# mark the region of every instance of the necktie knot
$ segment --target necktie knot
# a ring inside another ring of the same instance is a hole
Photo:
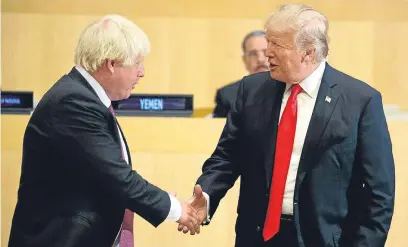
[[[298,84],[294,84],[291,88],[291,95],[295,97],[302,91],[302,87]]]

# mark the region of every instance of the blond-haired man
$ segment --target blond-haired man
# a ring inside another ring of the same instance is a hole
[[[121,16],[110,15],[97,20],[86,28],[81,35],[75,53],[75,67],[55,83],[40,101],[29,122],[24,137],[22,171],[17,203],[11,229],[9,247],[44,246],[75,247],[88,247],[93,246],[104,247],[119,246],[124,247],[133,246],[133,211],[156,227],[165,220],[176,221],[187,225],[193,235],[200,230],[195,212],[187,204],[179,202],[176,198],[147,181],[132,168],[130,153],[123,133],[115,118],[110,102],[128,98],[132,90],[144,75],[143,57],[149,53],[150,45],[146,34],[132,22]]]
[[[268,45],[266,54],[270,67],[270,71],[247,76],[240,81],[237,100],[228,118],[219,142],[213,154],[203,165],[203,173],[197,182],[205,193],[201,196],[189,200],[197,210],[201,220],[206,220],[214,215],[221,200],[237,179],[241,177],[235,247],[355,247],[359,246],[384,247],[394,210],[395,170],[390,137],[385,117],[380,93],[370,86],[331,67],[325,60],[329,49],[327,36],[328,24],[326,17],[314,9],[303,5],[291,4],[282,6],[269,16],[265,26]]]

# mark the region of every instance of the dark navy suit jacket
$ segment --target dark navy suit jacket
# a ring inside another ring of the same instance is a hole
[[[18,200],[14,214],[10,234],[9,247],[87,247],[91,246],[111,247],[120,228],[126,207],[138,214],[154,226],[161,224],[167,216],[171,205],[170,199],[167,193],[149,182],[137,173],[123,160],[117,121],[108,108],[101,102],[96,93],[82,75],[74,68],[54,84],[41,100],[31,117],[24,135],[22,170],[18,195]],[[122,132],[127,152],[130,152]],[[128,164],[132,165],[130,155]]]
[[[332,246],[351,247],[355,246],[384,247],[394,210],[395,175],[391,141],[384,113],[381,94],[370,86],[330,67],[327,63],[305,140],[299,165],[294,194],[294,216],[297,233],[297,240],[300,247],[323,247]],[[261,246],[262,240],[262,233],[269,197],[279,116],[285,84],[272,79],[267,71],[244,77],[239,83],[236,102],[231,110],[218,144],[213,154],[203,165],[203,173],[197,181],[210,197],[210,216],[213,216],[221,199],[240,176],[240,193],[237,212],[236,231],[236,247]],[[325,100],[326,96],[331,98],[330,103]]]
[[[237,95],[239,83],[239,81],[227,85],[217,90],[215,100],[216,105],[214,109],[212,114],[214,118],[226,118],[234,103]]]

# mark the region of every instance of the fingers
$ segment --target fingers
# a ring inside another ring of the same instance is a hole
[[[183,231],[185,233],[189,232],[188,231],[188,227],[183,224],[179,224],[178,227],[178,231],[181,231],[179,232]]]
[[[200,225],[198,224],[199,225],[194,225],[193,223],[192,228],[193,226],[193,230],[190,230],[190,235],[193,235],[201,233],[200,232]]]
[[[186,210],[186,217],[182,220],[178,226],[178,231],[182,231],[185,234],[189,232],[190,232],[191,235],[199,234],[200,232],[200,227],[201,223],[199,220],[198,216],[195,211],[191,207],[187,207]]]
[[[194,225],[193,222],[189,222],[188,225],[189,226],[182,225],[184,224],[179,224],[178,227],[178,231],[180,231],[181,233],[181,231],[185,234],[189,232],[189,230],[191,235],[195,235],[196,233],[199,234],[200,232],[200,225]]]
[[[200,185],[198,184],[196,184],[194,188],[194,195],[197,197],[201,197],[202,195],[202,189]]]
[[[177,228],[180,232],[186,233],[190,232],[191,235],[199,234],[200,232],[201,223],[203,222],[203,218],[206,218],[202,214],[204,213],[203,204],[202,200],[204,199],[200,185],[196,185],[194,189],[195,195],[186,203],[182,203],[183,212],[181,217],[179,221],[177,221],[179,224]],[[201,202],[194,202],[198,200]]]
[[[189,218],[186,225],[185,225],[183,229],[183,233],[187,233],[189,230],[191,235],[195,235],[195,233],[199,233],[199,229],[200,225],[199,223],[198,216],[195,211],[195,210],[190,207],[189,206],[188,212],[187,210]],[[197,230],[198,228],[198,232]]]
[[[194,225],[192,221],[190,221],[187,223],[188,229],[186,230],[187,229],[183,229],[183,233],[188,233],[189,230],[191,235],[195,235],[195,229]]]
[[[207,201],[202,190],[201,186],[198,183],[194,188],[194,194],[190,201],[189,202],[192,207],[199,212],[200,216],[202,216],[203,213],[201,212],[206,212],[207,205]]]
[[[199,234],[200,232],[200,224],[195,224],[191,221],[186,224],[188,225],[185,225],[179,224],[178,229],[178,231],[182,231],[185,234],[189,232],[190,232],[190,236],[191,235]]]
[[[195,225],[197,223],[199,218],[197,214],[196,210],[195,210],[191,207],[190,206],[187,212],[187,213],[190,218],[190,220],[194,222]]]
[[[197,234],[200,234],[200,225],[202,224],[199,223],[194,225],[195,229],[194,229]]]

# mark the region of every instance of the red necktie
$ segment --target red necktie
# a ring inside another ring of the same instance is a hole
[[[291,87],[291,94],[287,102],[278,127],[273,174],[267,213],[263,233],[264,241],[267,241],[273,237],[279,230],[283,197],[291,156],[292,155],[297,119],[297,96],[302,90],[301,85],[296,84]]]
[[[120,247],[133,247],[134,245],[133,230],[133,221],[134,213],[127,209],[125,211],[120,237]],[[125,159],[124,147],[122,145],[122,141],[120,141],[121,145],[122,155],[122,159],[126,160]],[[109,108],[114,117],[115,113],[113,109],[112,104]]]

